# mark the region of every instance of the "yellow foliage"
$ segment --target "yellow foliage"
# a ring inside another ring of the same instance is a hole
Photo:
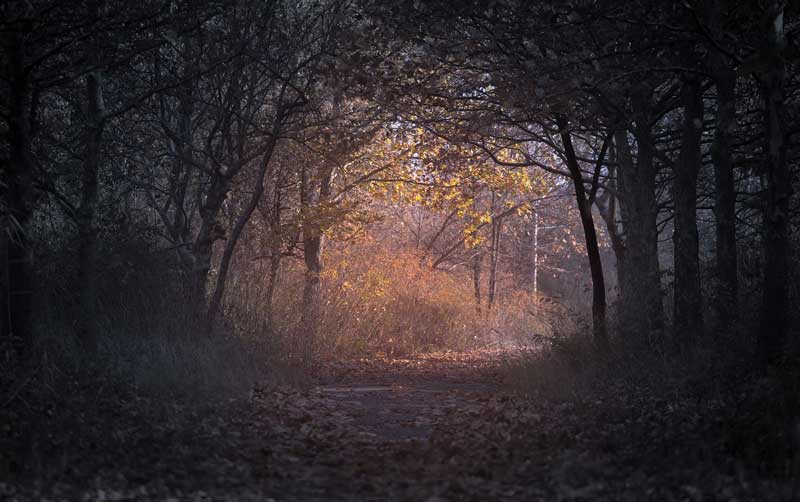
[[[474,146],[449,143],[429,133],[419,126],[405,129],[399,128],[368,148],[368,156],[381,161],[387,168],[382,177],[390,181],[370,183],[368,189],[374,198],[382,200],[387,199],[400,204],[416,204],[448,214],[455,212],[456,217],[466,219],[470,223],[464,230],[466,246],[475,246],[481,242],[480,237],[474,235],[477,226],[491,223],[492,213],[517,207],[516,213],[521,215],[530,210],[524,202],[543,195],[550,189],[545,174],[538,170],[502,167],[497,165],[480,149]],[[520,151],[505,148],[496,154],[500,161],[519,162],[521,158]],[[493,206],[490,210],[486,209],[486,199],[490,194]]]

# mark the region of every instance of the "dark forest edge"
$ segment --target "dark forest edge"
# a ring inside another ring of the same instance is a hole
[[[68,416],[97,396],[140,396],[156,416],[174,404],[246,398],[256,386],[307,385],[325,362],[380,354],[401,357],[432,350],[481,348],[498,341],[539,342],[544,348],[508,368],[522,392],[555,401],[588,399],[616,389],[667,403],[677,394],[686,414],[709,412],[686,402],[717,402],[726,450],[766,475],[788,480],[798,475],[800,443],[800,318],[798,147],[800,89],[798,5],[783,1],[571,1],[385,2],[366,0],[181,2],[96,0],[34,1],[0,5],[0,196],[2,223],[0,238],[0,418],[8,424],[0,439],[14,455],[0,455],[0,475],[31,471],[47,413]]]

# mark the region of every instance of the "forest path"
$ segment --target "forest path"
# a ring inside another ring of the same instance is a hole
[[[239,501],[377,501],[544,500],[549,458],[539,450],[539,461],[531,462],[529,454],[505,446],[528,434],[537,415],[519,411],[512,397],[504,395],[503,365],[510,352],[488,350],[464,353],[450,352],[406,358],[375,358],[321,365],[314,384],[303,389],[269,385],[253,391],[249,398],[149,410],[140,400],[107,394],[94,413],[80,415],[69,424],[60,419],[56,434],[43,439],[48,456],[39,458],[38,481],[7,484],[0,478],[0,499],[18,500]]]
[[[49,443],[40,484],[8,485],[0,478],[0,499],[18,500],[239,501],[284,502],[305,501],[549,501],[736,500],[741,501],[792,500],[790,486],[764,479],[740,469],[734,473],[702,446],[715,422],[703,422],[694,405],[681,412],[674,402],[656,400],[632,387],[611,386],[607,392],[566,400],[528,399],[512,395],[507,362],[521,353],[488,350],[462,353],[451,352],[407,358],[375,358],[320,366],[316,384],[302,390],[292,387],[257,389],[250,397],[211,405],[204,411],[192,406],[162,415],[145,414],[140,402],[116,399],[103,403],[101,414],[80,416],[73,425],[61,424],[58,435],[40,439]]]
[[[446,352],[414,358],[365,361],[335,366],[316,389],[337,414],[346,418],[351,428],[366,437],[374,437],[376,441],[429,440],[435,424],[452,412],[475,405],[500,392],[501,376],[499,371],[504,353],[481,351],[464,353]]]
[[[260,466],[264,492],[274,501],[411,501],[434,502],[463,501],[619,501],[790,500],[790,495],[776,495],[774,487],[732,475],[696,446],[708,431],[703,425],[687,433],[686,419],[664,420],[670,414],[647,396],[612,387],[608,393],[569,400],[525,399],[511,392],[508,362],[521,355],[518,349],[439,353],[409,358],[377,358],[327,366],[317,386],[301,394],[274,394],[262,403],[282,417],[280,425],[272,427],[265,449],[255,463]]]
[[[543,486],[533,483],[519,483],[514,480],[515,469],[532,467],[531,462],[512,465],[491,436],[508,432],[501,423],[492,423],[493,416],[483,414],[507,399],[502,380],[502,365],[511,354],[502,351],[446,352],[405,359],[372,359],[329,366],[317,386],[302,395],[281,400],[285,426],[301,432],[305,439],[301,447],[275,441],[269,449],[271,479],[282,479],[269,487],[276,500],[417,500],[439,502],[451,500],[528,499],[543,495]],[[288,467],[284,476],[280,472],[283,465]]]

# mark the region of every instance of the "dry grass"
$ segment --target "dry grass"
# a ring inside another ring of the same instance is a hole
[[[412,250],[399,251],[369,241],[356,245],[327,248],[322,282],[322,301],[318,333],[314,344],[317,355],[332,358],[357,357],[378,353],[401,356],[441,349],[459,350],[488,345],[529,345],[533,340],[577,329],[579,320],[556,302],[534,298],[530,293],[501,291],[491,313],[476,308],[471,276],[464,268],[451,271],[434,270]],[[303,335],[299,332],[304,266],[301,261],[286,259],[283,264],[274,302],[274,327],[269,336],[285,347],[296,347]],[[263,302],[266,285],[266,265],[257,262],[241,263],[232,281],[226,303],[226,315],[236,325],[265,326]]]
[[[325,295],[321,327],[320,346],[347,353],[366,350],[381,351],[391,354],[404,354],[442,348],[463,349],[475,344],[482,333],[482,321],[474,304],[471,291],[461,276],[432,270],[413,253],[393,253],[377,246],[367,252],[356,253],[345,250],[332,256],[325,285]]]
[[[380,352],[398,355],[443,348],[460,349],[474,345],[485,331],[485,323],[475,307],[469,282],[458,275],[432,270],[411,252],[392,252],[376,245],[357,248],[331,249],[327,252],[322,280],[322,301],[318,334],[315,343],[317,352],[341,357]],[[284,260],[274,304],[274,337],[290,345],[300,323],[300,307],[304,270],[301,262]],[[244,277],[263,277],[255,265],[253,270],[238,273],[241,279],[232,281],[231,292],[228,296],[228,315],[237,323],[244,319],[251,325],[265,325],[261,300],[266,287],[263,281],[245,281]]]

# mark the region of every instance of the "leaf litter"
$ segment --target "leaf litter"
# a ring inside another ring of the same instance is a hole
[[[256,389],[248,399],[231,401],[205,410],[179,409],[166,421],[143,414],[136,402],[110,402],[105,416],[81,418],[79,434],[49,438],[49,455],[34,481],[0,482],[0,498],[11,500],[260,500],[264,501],[383,500],[438,502],[468,500],[593,500],[638,501],[642,500],[729,501],[791,500],[789,484],[761,477],[748,470],[731,470],[702,452],[698,429],[703,420],[670,404],[663,406],[618,388],[584,402],[540,400],[513,395],[504,379],[507,352],[483,350],[463,353],[446,352],[410,358],[374,358],[326,366],[313,387],[302,389],[288,387]]]

